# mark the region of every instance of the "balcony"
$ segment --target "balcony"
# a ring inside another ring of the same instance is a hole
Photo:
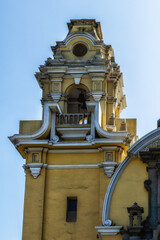
[[[80,140],[84,140],[89,133],[90,133],[91,123],[91,117],[90,113],[69,113],[65,114],[56,114],[56,130],[61,137],[62,139],[67,140],[73,139]]]

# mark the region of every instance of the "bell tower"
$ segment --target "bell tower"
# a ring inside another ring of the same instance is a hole
[[[104,43],[100,23],[92,19],[81,19],[79,20],[71,20],[68,24],[68,33],[66,37],[63,41],[58,41],[55,46],[51,47],[53,54],[53,58],[48,58],[45,63],[39,67],[39,71],[35,75],[39,85],[42,90],[42,120],[36,121],[20,121],[20,125],[19,134],[13,135],[10,139],[18,151],[26,161],[24,165],[26,176],[23,228],[23,240],[33,239],[34,240],[54,240],[86,239],[90,240],[97,239],[97,234],[94,227],[102,224],[102,212],[104,196],[109,183],[116,168],[120,162],[122,162],[130,145],[136,141],[136,119],[120,119],[121,112],[126,106],[126,98],[123,92],[123,76],[118,65],[115,60],[113,48],[111,46]]]

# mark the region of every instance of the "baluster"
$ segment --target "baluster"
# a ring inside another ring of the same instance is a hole
[[[79,125],[79,114],[77,114],[77,125]]]
[[[73,114],[73,124],[75,124],[75,114]]]
[[[61,116],[59,113],[58,118],[58,124],[60,124]]]
[[[84,113],[82,116],[83,122],[82,120],[82,124],[84,124]]]
[[[65,124],[65,114],[63,114],[63,124]]]
[[[70,115],[68,113],[68,124],[70,124]]]

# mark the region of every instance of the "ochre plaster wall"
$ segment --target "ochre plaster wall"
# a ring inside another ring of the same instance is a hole
[[[144,214],[142,214],[142,220],[144,220],[148,214],[148,193],[146,189],[144,187],[144,181],[148,179],[148,175],[146,169],[146,164],[142,163],[142,161],[138,158],[133,158],[120,177],[117,184],[116,185],[111,201],[109,218],[112,219],[113,223],[116,225],[125,226],[129,226],[129,219],[128,215],[127,208],[128,207],[132,206],[134,202],[137,202],[139,206],[143,207],[144,209]]]
[[[40,177],[35,179],[31,176],[30,171],[28,168],[26,171],[25,197],[24,205],[23,230],[23,235],[22,240],[30,240],[28,239],[37,240],[41,240],[42,238],[42,233],[43,213],[44,199],[45,179],[45,173],[46,169],[42,169]]]
[[[88,239],[92,240],[97,239],[97,234],[94,228],[95,225],[99,225],[99,190],[100,192],[99,183],[100,179],[99,174],[99,169],[58,169],[54,170],[47,170],[46,181],[45,202],[45,206],[43,226],[43,240],[49,240],[53,239],[60,240],[69,240],[73,239],[75,240]],[[66,222],[67,197],[74,197],[77,196],[77,221],[72,223],[70,222]]]

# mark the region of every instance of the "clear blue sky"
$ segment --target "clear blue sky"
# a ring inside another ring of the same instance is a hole
[[[41,106],[40,101],[41,95],[41,91],[34,77],[34,73],[38,70],[38,66],[44,63],[47,57],[52,57],[50,46],[55,44],[56,41],[63,40],[67,33],[67,28],[66,24],[70,19],[79,18],[94,18],[101,23],[103,33],[103,37],[106,44],[111,44],[115,52],[116,61],[121,67],[124,77],[125,86],[124,90],[127,97],[128,108],[123,112],[122,117],[131,118],[137,118],[138,126],[138,135],[142,136],[156,127],[156,122],[160,117],[160,76],[159,72],[160,48],[160,0],[83,0],[79,1],[73,0],[63,0],[59,1],[51,0],[6,0],[1,2],[0,14],[1,34],[0,43],[1,53],[0,61],[1,83],[0,105],[1,111],[1,133],[0,138],[1,156],[0,187],[1,191],[0,200],[0,213],[1,239],[6,240],[21,240],[23,208],[25,176],[22,166],[24,161],[6,137],[18,132],[19,120],[28,120],[41,119]]]

